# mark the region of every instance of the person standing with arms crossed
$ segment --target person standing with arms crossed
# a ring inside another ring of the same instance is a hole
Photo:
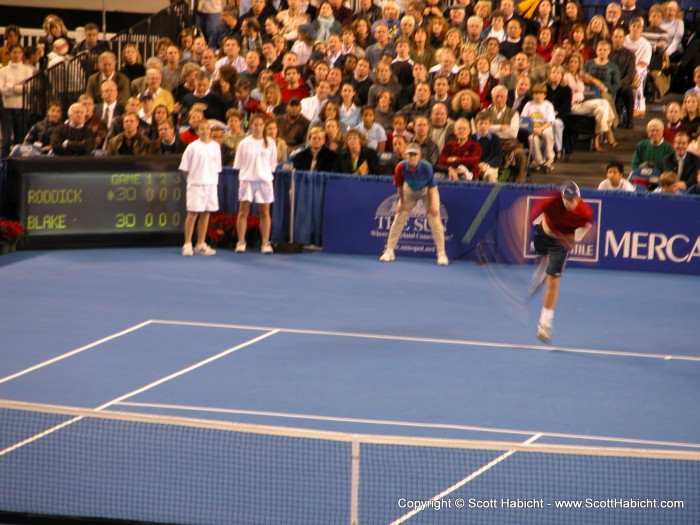
[[[583,238],[592,225],[593,209],[582,200],[579,187],[572,181],[568,181],[561,186],[561,194],[538,202],[532,207],[531,216],[535,225],[534,247],[537,254],[541,257],[533,277],[530,296],[534,295],[541,287],[545,286],[544,299],[537,330],[537,338],[548,344],[551,340],[552,324],[555,307],[558,299],[560,279],[565,267],[566,260],[575,243]]]
[[[245,237],[247,226],[247,219],[253,202],[258,204],[262,242],[260,251],[264,254],[272,254],[273,250],[270,241],[271,222],[270,211],[270,204],[274,202],[273,175],[277,161],[277,148],[274,140],[266,136],[265,127],[265,117],[259,113],[255,113],[251,118],[249,125],[250,134],[240,142],[236,152],[233,168],[238,169],[239,189],[239,207],[237,221],[237,231],[238,241],[235,249],[235,253],[243,253],[246,249]]]
[[[206,244],[206,235],[209,221],[210,213],[219,210],[217,189],[219,174],[222,170],[221,153],[220,145],[211,139],[211,128],[208,120],[204,120],[197,126],[198,139],[188,145],[183,154],[179,168],[185,175],[187,182],[186,198],[187,212],[185,223],[185,240],[182,249],[182,256],[191,256],[195,254],[207,256],[215,255],[216,251]],[[197,243],[193,250],[192,243],[192,235],[197,224]]]
[[[440,218],[440,200],[432,165],[426,161],[421,159],[421,149],[417,143],[410,143],[405,150],[407,159],[397,164],[394,173],[394,184],[397,188],[399,199],[396,215],[391,227],[386,247],[380,258],[380,262],[392,262],[395,258],[394,250],[407,221],[418,200],[422,200],[435,245],[437,256],[437,264],[441,266],[448,265],[448,260],[445,250],[445,241],[443,224]]]

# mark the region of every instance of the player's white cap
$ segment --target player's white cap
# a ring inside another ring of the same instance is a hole
[[[571,181],[566,181],[561,187],[561,193],[563,198],[568,200],[572,200],[575,198],[580,198],[581,194],[580,195],[580,190],[578,186],[575,182]]]

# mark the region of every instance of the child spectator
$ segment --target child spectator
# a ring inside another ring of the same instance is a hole
[[[387,136],[384,127],[375,122],[375,111],[373,107],[369,106],[364,106],[361,111],[361,123],[355,127],[365,138],[367,147],[375,150],[378,152],[385,152]]]
[[[481,148],[481,155],[478,167],[481,180],[489,182],[497,182],[499,175],[499,169],[503,162],[503,153],[500,138],[490,131],[491,123],[490,116],[487,112],[481,111],[476,116],[476,133],[470,136],[471,139],[479,144]]]
[[[554,137],[553,126],[555,118],[554,108],[551,102],[545,99],[547,92],[546,84],[536,84],[532,90],[532,94],[533,100],[526,103],[521,115],[522,118],[529,118],[532,122],[533,129],[528,138],[532,160],[531,169],[538,170],[544,169],[545,173],[549,173],[553,170],[554,156]],[[542,149],[544,149],[544,159],[542,155]]]
[[[624,168],[622,162],[614,160],[606,166],[606,179],[601,182],[598,187],[598,190],[616,190],[633,192],[635,189],[634,185],[624,177]]]

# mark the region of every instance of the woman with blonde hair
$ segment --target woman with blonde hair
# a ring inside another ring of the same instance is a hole
[[[331,151],[336,152],[341,149],[344,141],[344,137],[341,131],[340,124],[337,119],[329,119],[324,122],[323,127],[326,135],[325,144]]]
[[[475,116],[480,110],[480,100],[478,94],[470,89],[463,89],[455,94],[451,101],[451,107],[450,118],[455,121],[460,118],[466,118],[470,123],[471,129],[474,129],[473,120]]]
[[[388,0],[384,5],[382,9],[382,18],[372,24],[372,34],[378,24],[383,23],[387,26],[389,33],[389,38],[393,41],[400,31],[400,18],[399,20],[400,10],[397,3],[392,0]]]
[[[478,48],[474,43],[468,42],[461,45],[459,49],[459,59],[457,65],[460,67],[468,69],[473,76],[476,72],[475,65],[475,61],[478,54]]]
[[[484,28],[488,27],[492,11],[492,5],[490,1],[486,0],[478,0],[474,6],[473,14],[480,17],[484,23]]]
[[[690,135],[694,136],[700,126],[700,96],[694,93],[690,93],[684,97],[682,108],[682,118],[681,122],[690,129]]]
[[[262,100],[260,101],[259,110],[268,118],[274,119],[277,116],[284,114],[286,106],[282,101],[281,89],[276,82],[272,82],[265,87]]]
[[[660,26],[669,36],[666,52],[672,60],[683,51],[682,42],[685,29],[684,26],[683,14],[676,0],[666,1],[662,6],[664,15],[664,19]]]
[[[68,37],[68,30],[65,24],[61,18],[53,13],[45,17],[42,26],[45,34],[39,39],[39,43],[43,43],[47,54],[52,50],[54,41],[62,37],[69,43],[69,49],[73,48],[75,41]]]
[[[146,72],[143,62],[142,56],[136,44],[129,42],[122,47],[122,56],[121,67],[119,72],[125,75],[132,81],[137,78],[145,76]]]
[[[262,100],[264,97],[264,93],[266,88],[270,83],[274,83],[274,72],[270,69],[264,69],[259,72],[257,81],[255,89],[252,90],[250,96],[258,100]]]
[[[583,57],[578,53],[573,53],[569,58],[566,66],[565,81],[567,86],[571,89],[572,97],[572,113],[576,115],[589,115],[594,117],[596,125],[593,147],[595,151],[601,151],[600,140],[600,135],[605,134],[610,144],[615,148],[617,144],[611,128],[614,118],[614,114],[608,100],[601,98],[585,98],[586,86],[590,86],[595,79],[583,71]]]
[[[455,56],[461,54],[461,50],[463,45],[463,34],[461,30],[457,28],[452,27],[445,33],[445,37],[443,43],[443,48],[449,48],[455,52]]]
[[[596,48],[597,43],[601,40],[610,40],[611,36],[610,31],[604,17],[601,15],[594,15],[589,22],[585,32],[586,36],[587,45],[594,49]]]

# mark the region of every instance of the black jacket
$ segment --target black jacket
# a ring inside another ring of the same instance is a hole
[[[336,154],[324,145],[318,153],[316,162],[315,171],[320,172],[325,172],[332,171],[334,165]],[[292,159],[295,169],[302,170],[310,170],[313,158],[310,146],[306,147],[297,153]]]
[[[380,174],[378,157],[376,151],[363,145],[361,149],[357,164],[359,166],[366,162],[368,170],[368,174]],[[355,170],[350,154],[347,149],[343,149],[338,152],[333,167],[333,172],[352,174],[354,173],[359,174]]]
[[[679,178],[686,183],[687,187],[690,187],[696,183],[697,174],[700,169],[700,157],[697,156],[689,152],[687,152],[684,160],[682,172]],[[676,173],[678,172],[678,161],[674,152],[664,157],[663,167],[664,171],[672,171]]]

